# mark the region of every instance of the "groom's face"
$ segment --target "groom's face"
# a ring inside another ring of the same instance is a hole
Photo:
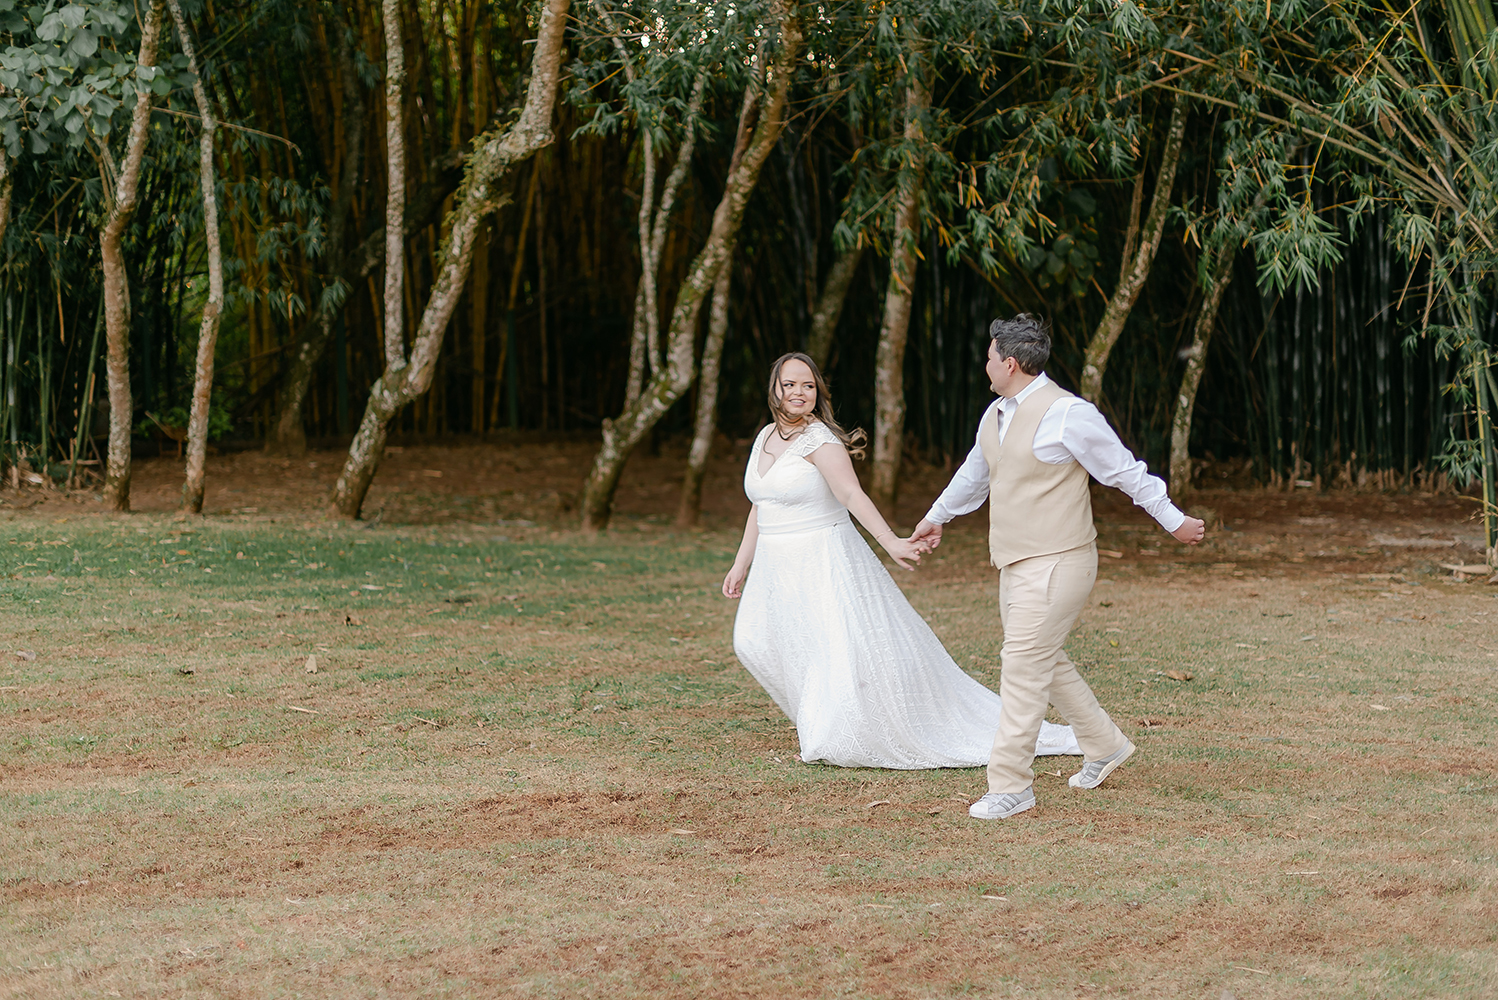
[[[1018,369],[1018,362],[1011,358],[1005,358],[1000,355],[995,341],[990,340],[986,370],[993,391],[1001,395],[1008,396],[1013,394],[1009,390],[1012,386]]]

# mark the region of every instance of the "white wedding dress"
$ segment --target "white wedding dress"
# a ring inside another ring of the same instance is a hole
[[[761,476],[759,471],[763,447],[773,423],[755,440],[745,477],[745,491],[757,508],[759,537],[734,624],[734,653],[798,729],[801,759],[846,766],[910,769],[986,766],[998,726],[1001,698],[962,671],[908,601],[858,531],[816,467],[805,459],[818,447],[838,439],[820,422],[812,424]],[[1071,728],[1045,722],[1038,740],[1037,755],[1081,754]]]

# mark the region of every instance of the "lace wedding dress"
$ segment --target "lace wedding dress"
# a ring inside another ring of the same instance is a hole
[[[822,423],[814,423],[761,475],[759,471],[764,444],[774,424],[759,435],[749,458],[744,489],[757,508],[759,539],[735,620],[734,646],[737,657],[798,728],[801,759],[848,766],[912,769],[987,765],[999,717],[1001,699],[958,667],[853,525],[848,510],[839,503],[819,471],[805,457],[836,438]],[[1081,754],[1070,727],[1044,723],[1036,754]]]

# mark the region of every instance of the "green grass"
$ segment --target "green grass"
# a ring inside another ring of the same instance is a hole
[[[731,656],[732,607],[717,591],[737,539],[725,534],[580,536],[537,530],[373,528],[246,520],[190,523],[134,517],[0,523],[0,624],[9,644],[0,684],[0,807],[10,831],[0,855],[0,990],[9,995],[405,996],[1170,997],[1491,997],[1498,988],[1493,822],[1498,819],[1490,592],[1410,572],[1401,582],[1270,568],[1239,578],[1211,569],[1225,547],[1161,570],[1142,561],[1108,564],[1069,649],[1142,752],[1094,795],[1068,791],[1069,758],[1037,763],[1038,810],[1009,823],[974,824],[964,807],[984,786],[981,769],[895,772],[799,765],[794,731]],[[953,533],[940,558],[901,583],[965,668],[997,685],[995,592],[976,531]]]

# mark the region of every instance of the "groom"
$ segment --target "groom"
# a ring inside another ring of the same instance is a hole
[[[1074,730],[1084,755],[1083,768],[1069,779],[1073,788],[1096,789],[1136,748],[1108,716],[1062,647],[1093,587],[1098,563],[1088,478],[1121,489],[1179,541],[1193,546],[1204,538],[1204,522],[1186,516],[1169,501],[1165,484],[1129,452],[1095,406],[1058,387],[1043,373],[1052,344],[1044,323],[1028,314],[992,323],[986,372],[999,399],[983,413],[974,448],[911,537],[933,549],[939,545],[945,523],[990,501],[992,562],[1000,571],[1000,610],[1003,629],[1000,720],[988,767],[989,792],[969,808],[974,819],[1003,819],[1034,807],[1032,767],[1037,736],[1049,704],[1054,704]]]

